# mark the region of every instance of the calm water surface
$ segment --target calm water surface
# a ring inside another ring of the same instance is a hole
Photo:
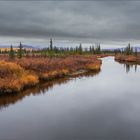
[[[52,82],[45,84],[41,87],[26,91],[22,93],[13,95],[0,96],[0,140],[26,140],[24,139],[33,140],[80,140],[95,139],[99,140],[110,139],[108,140],[140,139],[140,66],[133,66],[121,64],[114,62],[113,57],[102,58],[103,62],[101,72],[95,75],[84,76],[79,78],[74,78],[70,80],[61,80],[56,82]]]

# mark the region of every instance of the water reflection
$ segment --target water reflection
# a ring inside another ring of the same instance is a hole
[[[126,73],[131,72],[129,71],[134,69],[136,73],[137,69],[137,65],[135,64],[124,64],[124,68],[126,69]]]
[[[45,83],[40,85],[40,91],[38,87],[37,90],[26,93],[25,92],[19,94],[20,98],[15,95],[15,99],[8,97],[3,97],[1,98],[3,110],[0,111],[0,139],[8,140],[23,140],[27,139],[34,140],[45,140],[43,139],[52,140],[90,140],[88,139],[97,140],[140,140],[140,134],[139,132],[140,128],[140,90],[139,86],[140,80],[140,70],[138,65],[137,72],[134,71],[134,65],[133,70],[126,74],[123,64],[115,63],[113,57],[107,57],[102,59],[102,71],[96,76],[82,77],[69,79],[61,83],[57,81],[56,84],[52,84],[52,86],[45,86],[45,84],[51,84],[49,83]],[[4,103],[9,107],[3,107]],[[13,103],[15,105],[10,105]]]
[[[4,108],[8,107],[10,105],[17,103],[17,102],[22,100],[23,99],[27,96],[34,95],[34,96],[37,95],[48,93],[46,92],[50,90],[56,85],[66,84],[71,80],[78,78],[85,77],[83,76],[88,77],[89,77],[97,75],[100,71],[97,72],[90,72],[82,74],[81,74],[78,76],[74,76],[71,78],[63,78],[55,80],[54,80],[47,82],[43,82],[40,84],[36,86],[29,89],[23,91],[19,93],[9,94],[1,94],[0,97],[0,110],[2,110]]]
[[[128,73],[132,70],[134,70],[136,73],[137,71],[138,64],[134,63],[124,62],[126,63],[122,62],[120,62],[116,61],[119,63],[123,65],[126,71],[126,73]]]

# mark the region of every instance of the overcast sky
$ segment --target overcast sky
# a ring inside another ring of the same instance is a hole
[[[0,1],[0,43],[9,43],[21,41],[39,44],[43,44],[47,43],[49,38],[66,42],[69,41],[77,42],[81,42],[98,43],[96,42],[106,43],[104,42],[110,43],[114,42],[116,43],[121,42],[122,44],[127,42],[140,43],[140,1],[122,1],[124,2],[119,1],[117,2],[112,0],[108,1],[70,1],[66,2],[62,1],[47,1],[49,2],[43,1],[38,2],[36,1],[5,1]]]

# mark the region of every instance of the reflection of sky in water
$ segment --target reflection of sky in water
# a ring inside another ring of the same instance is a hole
[[[114,62],[113,58],[108,57],[103,59],[102,70],[99,74],[94,77],[87,77],[77,78],[66,83],[67,84],[55,85],[53,88],[46,92],[46,94],[34,96],[32,95],[25,97],[22,101],[10,106],[6,108],[0,112],[0,137],[3,139],[45,139],[111,139],[140,139],[139,129],[140,131],[140,96],[139,92],[140,90],[139,86],[140,78],[140,68],[138,65],[136,73],[132,68],[127,74],[123,65],[116,62]]]

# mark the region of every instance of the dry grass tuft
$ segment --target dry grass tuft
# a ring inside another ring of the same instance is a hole
[[[29,86],[36,85],[34,84],[38,83],[38,77],[34,74],[29,73],[29,72],[24,70],[21,66],[15,63],[10,62],[0,61],[0,91],[3,92],[17,92],[24,88],[24,87]]]

